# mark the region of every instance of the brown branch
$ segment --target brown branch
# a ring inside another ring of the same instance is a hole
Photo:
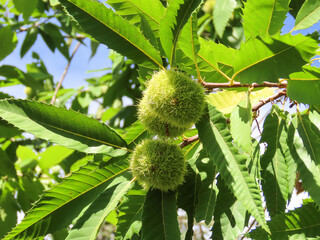
[[[183,148],[198,140],[199,139],[198,135],[197,135],[190,137],[182,140],[184,141],[178,145],[182,148]]]
[[[263,82],[263,84],[259,84],[255,83],[251,84],[242,84],[239,82],[234,82],[233,85],[230,85],[230,83],[213,83],[202,81],[201,84],[206,88],[210,90],[216,88],[229,88],[248,87],[254,88],[263,87],[271,87],[286,88],[288,84],[284,83],[279,83]]]
[[[252,111],[255,112],[260,108],[266,104],[270,102],[283,96],[286,96],[286,90],[282,90],[284,91],[280,91],[273,95],[263,100],[261,100],[256,104],[252,107]]]
[[[72,60],[74,56],[81,44],[81,42],[78,42],[68,62],[60,79],[55,89],[54,95],[53,96],[51,100],[51,104],[54,104],[59,90],[62,84],[63,80],[64,80],[70,66]]]

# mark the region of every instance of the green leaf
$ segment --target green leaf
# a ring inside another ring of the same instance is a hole
[[[251,154],[252,147],[251,132],[252,114],[252,110],[250,100],[250,94],[248,91],[245,96],[237,106],[235,107],[231,113],[230,120],[231,126],[230,130],[233,138],[239,147],[241,147],[246,153]]]
[[[44,24],[46,25],[41,26],[41,29],[51,38],[54,43],[55,46],[67,60],[70,58],[69,53],[69,49],[67,44],[66,43],[64,38],[61,33],[59,29],[56,25],[51,23]]]
[[[39,165],[42,169],[48,169],[58,164],[75,151],[62,146],[56,145],[57,146],[52,146],[48,147],[45,151],[40,154]]]
[[[122,202],[118,209],[119,210],[118,223],[117,232],[116,230],[117,239],[127,240],[128,239],[130,240],[134,234],[139,234],[142,224],[141,222],[143,206],[145,198],[145,191],[140,189],[132,189],[126,194],[126,198]]]
[[[107,0],[107,4],[111,5],[115,10],[117,14],[118,14],[134,25],[138,25],[141,24],[141,16],[146,19],[154,33],[157,38],[159,37],[159,28],[162,17],[165,9],[159,0],[149,1],[151,0]]]
[[[244,4],[243,17],[243,25],[245,33],[245,37],[248,39],[251,37],[255,37],[259,35],[264,35],[268,34],[271,35],[275,34],[280,31],[283,26],[286,15],[289,10],[289,6],[290,0],[263,0],[257,1],[253,0],[249,0]]]
[[[144,240],[180,239],[180,234],[178,222],[177,218],[176,201],[176,193],[171,191],[166,193],[156,189],[152,190],[150,189],[147,193],[146,198],[143,209],[142,220],[142,235],[141,239]]]
[[[170,66],[173,67],[175,66],[176,58],[176,45],[177,45],[180,33],[182,31],[183,27],[187,22],[192,13],[198,8],[202,1],[200,0],[178,0],[170,2],[170,3],[164,16],[161,21],[160,28],[160,40],[164,51],[169,61]]]
[[[2,60],[10,54],[15,48],[17,44],[17,39],[16,35],[14,31],[12,31],[10,26],[6,26],[8,27],[2,27],[0,30],[0,61]]]
[[[287,134],[288,130],[286,125],[285,114],[279,109],[278,105],[273,105],[271,112],[266,118],[264,124],[262,133],[260,143],[267,142],[267,148],[264,154],[261,158],[261,164],[262,170],[261,174],[262,180],[262,187],[266,201],[267,206],[269,213],[272,217],[285,211],[288,199],[290,194],[289,190],[292,186],[289,187],[289,168],[285,154],[285,149],[287,146]],[[295,177],[295,172],[292,173]]]
[[[313,105],[319,105],[320,87],[320,69],[316,67],[308,66],[304,66],[303,71],[290,74],[290,78],[288,81],[287,94],[290,99],[298,101],[299,103],[303,103]]]
[[[129,149],[134,149],[134,148],[139,142],[141,140],[145,138],[150,135],[144,126],[138,121],[131,125],[124,137],[129,147]]]
[[[211,222],[213,217],[213,213],[215,208],[216,200],[218,192],[215,181],[216,170],[212,158],[208,158],[205,150],[203,149],[197,159],[196,165],[200,175],[201,179],[201,185],[198,194],[198,200],[195,211],[195,218],[197,222],[204,220],[208,226]]]
[[[271,232],[271,237],[260,227],[250,232],[249,236],[253,239],[258,240],[272,239],[273,240],[293,239],[306,240],[312,237],[316,237],[320,235],[320,212],[316,205],[311,202],[307,202],[301,207],[287,213],[275,216],[272,220],[268,222]]]
[[[112,156],[117,156],[125,154],[126,150],[126,143],[116,132],[98,121],[73,111],[62,108],[58,108],[51,105],[47,105],[42,103],[25,100],[0,100],[0,116],[7,121],[15,126],[28,132],[38,137],[58,144],[65,147],[87,153],[103,153]]]
[[[14,193],[11,188],[11,187],[8,182],[2,182],[1,180],[0,185],[0,189],[1,193],[0,198],[0,238],[2,239],[6,233],[10,231],[15,225],[17,221],[17,211],[19,210],[17,205],[16,204],[16,200],[13,195]]]
[[[42,89],[42,87],[40,83],[34,79],[31,75],[26,73],[19,69],[13,66],[7,65],[2,65],[0,68],[0,75],[6,78],[12,82],[12,80],[14,82],[13,85],[16,85],[21,83],[26,86],[28,86],[35,89]],[[13,80],[19,80],[16,82]]]
[[[267,35],[260,37],[249,39],[246,43],[242,44],[241,48],[237,53],[234,65],[235,72],[232,78],[236,79],[242,83],[263,83],[264,81],[277,82],[279,78],[288,78],[290,73],[301,71],[303,65],[309,62],[311,58],[315,55],[318,47],[318,42],[310,37],[303,36],[301,34],[293,36],[290,34],[282,35],[276,34],[271,37]],[[278,68],[281,64],[282,68]]]
[[[162,67],[162,61],[158,52],[150,43],[139,31],[136,27],[116,14],[110,9],[107,8],[102,4],[96,1],[76,0],[60,0],[61,3],[83,29],[98,41],[106,45],[116,51],[140,64],[146,61],[150,62],[157,66]]]
[[[15,7],[19,12],[23,13],[23,16],[26,21],[31,15],[37,6],[38,2],[38,0],[27,0],[29,1],[21,0],[13,0]]]
[[[200,45],[199,38],[197,32],[197,20],[196,13],[193,13],[183,28],[179,39],[178,44],[181,50],[191,59],[196,60],[198,51],[200,50]]]
[[[312,141],[313,145],[315,144],[319,144],[319,137],[315,135],[311,128],[312,124],[305,116],[297,116],[293,119],[289,128],[288,139],[288,144],[290,148],[291,153],[294,157],[295,161],[297,164],[297,170],[299,171],[303,184],[303,186],[308,192],[318,206],[320,206],[320,167],[314,158],[313,152],[309,150],[312,145],[308,140]],[[318,145],[314,147],[319,148]]]
[[[295,26],[293,29],[293,30],[297,30],[304,29],[311,27],[311,26],[319,21],[320,9],[320,2],[316,0],[306,0],[299,11],[296,18],[295,22]]]
[[[14,164],[14,162],[12,161],[4,150],[0,148],[0,160],[1,166],[0,171],[0,175],[5,176],[14,177],[16,178],[17,176]]]
[[[208,95],[207,96],[207,102],[214,106],[220,111],[224,114],[230,114],[232,111],[236,106],[245,96],[247,88],[243,88],[245,89],[231,90],[227,90]],[[258,103],[260,99],[263,99],[271,96],[274,92],[274,90],[270,88],[265,88],[251,92],[250,97],[251,106],[257,103]]]
[[[186,211],[188,219],[188,229],[184,240],[191,240],[194,234],[193,230],[195,210],[198,202],[198,194],[201,182],[200,175],[198,170],[196,166],[196,162],[202,147],[199,142],[195,142],[185,153],[186,159],[188,159],[187,172],[184,183],[178,187],[178,194],[177,203],[178,207]]]
[[[15,127],[10,124],[9,124],[5,121],[1,119],[0,120],[0,138],[10,138],[21,134],[23,132],[19,130],[19,129]]]
[[[79,240],[81,239],[86,240],[95,240],[98,232],[101,226],[105,221],[106,218],[110,213],[116,207],[120,200],[127,192],[131,187],[133,183],[126,178],[116,179],[118,184],[108,188],[95,200],[91,203],[89,207],[85,209],[85,211],[81,217],[77,220],[75,224],[72,228],[66,240],[76,239]]]
[[[227,127],[226,121],[221,112],[217,111],[215,107],[208,105],[208,111],[197,125],[200,139],[211,158],[213,158],[214,163],[228,186],[229,186],[233,193],[242,204],[262,226],[262,227],[268,231],[268,228],[265,222],[264,211],[262,207],[262,203],[259,189],[255,180],[248,172],[246,165],[246,158],[244,155],[240,155],[232,143],[231,135]]]
[[[76,172],[72,173],[72,175],[66,178],[62,183],[47,191],[28,213],[21,223],[12,230],[3,240],[16,239],[27,237],[31,239],[35,239],[39,236],[43,236],[45,235],[67,227],[76,218],[77,218],[83,209],[90,204],[103,192],[108,189],[112,189],[116,186],[130,177],[127,171],[128,169],[128,162],[125,158],[120,159],[110,159],[102,169],[97,163],[90,163],[82,167]]]
[[[21,47],[20,54],[21,58],[28,52],[33,45],[37,39],[37,37],[38,33],[37,28],[32,28],[28,29],[26,36]]]
[[[216,3],[214,7],[213,14],[213,21],[217,34],[222,38],[224,31],[231,16],[236,6],[237,2],[234,0],[216,0]]]
[[[212,229],[212,240],[227,239],[238,239],[245,226],[246,215],[247,211],[243,206],[240,201],[238,201],[227,186],[225,182],[220,178],[218,178],[218,185],[219,193],[217,197],[217,202],[214,213],[214,223]]]

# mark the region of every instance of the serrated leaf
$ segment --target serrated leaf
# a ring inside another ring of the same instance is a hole
[[[267,223],[269,227],[272,235],[270,236],[263,230],[260,227],[250,232],[249,236],[253,239],[258,240],[272,239],[273,240],[293,239],[306,240],[312,237],[316,237],[320,235],[320,213],[318,207],[314,203],[310,202],[305,204],[301,207],[296,209],[285,214],[278,215],[272,218],[273,219]]]
[[[120,200],[123,196],[130,189],[132,185],[132,181],[129,181],[129,178],[121,178],[121,182],[118,176],[117,180],[118,184],[105,190],[98,198],[93,201],[83,214],[76,222],[72,228],[66,240],[70,240],[74,239],[81,240],[95,240],[98,232],[101,226],[104,222],[106,218],[110,213],[116,207]]]
[[[150,189],[147,193],[146,198],[143,209],[142,220],[142,235],[141,239],[144,240],[180,239],[180,235],[179,226],[177,218],[176,201],[176,196],[175,192],[171,191],[166,193],[156,189],[152,190]]]
[[[130,240],[134,234],[139,234],[142,224],[141,222],[143,206],[145,199],[145,191],[140,189],[132,189],[126,194],[126,198],[121,204],[119,208],[118,225],[116,235],[116,239],[126,240],[128,239]]]
[[[96,120],[76,112],[62,108],[58,108],[54,106],[32,101],[24,100],[10,100],[0,100],[0,116],[7,121],[15,126],[28,132],[38,137],[58,144],[65,147],[87,153],[103,153],[112,156],[118,156],[126,153],[126,143],[114,130],[110,129],[107,125],[103,124]]]
[[[47,191],[28,213],[21,223],[14,228],[3,240],[16,239],[27,237],[31,239],[35,239],[39,236],[43,236],[49,233],[52,233],[60,229],[65,228],[71,223],[71,221],[78,217],[82,210],[97,198],[100,194],[102,192],[115,186],[131,176],[127,173],[128,167],[128,162],[126,158],[109,160],[103,168],[100,168],[97,163],[90,163],[82,167],[76,172],[72,173],[72,175],[66,178],[62,183]]]
[[[288,144],[290,148],[291,153],[293,156],[297,165],[297,170],[299,171],[303,184],[303,186],[308,192],[318,206],[320,206],[320,168],[316,161],[313,157],[312,151],[308,151],[307,149],[310,149],[310,143],[308,143],[308,139],[312,140],[315,144],[317,140],[314,137],[314,133],[311,133],[311,138],[309,137],[312,124],[304,117],[300,117],[296,116],[293,120],[289,128],[288,139]],[[303,136],[304,140],[301,140]],[[319,136],[318,139],[319,142]]]
[[[198,202],[198,194],[201,183],[200,175],[198,170],[196,166],[196,162],[200,151],[201,151],[202,147],[197,141],[187,150],[185,155],[188,160],[187,170],[187,174],[186,174],[184,183],[178,187],[178,192],[177,203],[178,207],[186,211],[188,219],[188,228],[187,232],[185,236],[185,240],[191,240],[194,234],[193,230],[195,210]]]
[[[292,188],[292,186],[289,187],[289,168],[285,154],[285,148],[287,144],[287,134],[288,130],[286,124],[286,120],[280,115],[283,114],[277,105],[273,105],[271,112],[266,118],[263,128],[260,143],[267,142],[267,148],[264,154],[261,158],[261,166],[262,170],[261,175],[262,181],[262,187],[266,201],[267,207],[269,212],[272,217],[285,211],[289,195],[290,195],[289,188]],[[295,177],[295,172],[292,173]]]
[[[213,22],[217,33],[221,38],[223,35],[224,31],[237,3],[235,0],[216,0],[216,2],[214,6],[213,15]]]
[[[314,24],[318,22],[320,20],[319,15],[320,17],[320,2],[316,0],[306,0],[303,4],[298,13],[295,22],[295,28],[294,26],[293,30],[305,29],[310,27]]]
[[[249,175],[246,165],[246,157],[238,153],[237,149],[233,146],[231,134],[227,128],[226,120],[223,116],[221,112],[217,111],[215,107],[208,105],[208,111],[197,125],[200,139],[211,158],[213,158],[215,164],[218,172],[220,172],[226,183],[229,186],[233,193],[242,204],[256,219],[262,226],[262,227],[268,231],[268,228],[265,222],[264,211],[262,207],[262,203],[259,188],[255,180],[252,176]]]
[[[159,32],[159,28],[162,16],[163,16],[165,9],[162,4],[159,0],[149,1],[151,0],[107,0],[107,4],[111,5],[116,11],[118,14],[127,20],[131,23],[135,25],[139,25],[141,20],[140,16],[142,15],[147,21],[154,32],[155,35],[158,39]]]
[[[178,43],[179,47],[188,57],[196,62],[197,62],[197,54],[200,49],[199,36],[198,38],[197,29],[197,20],[196,13],[193,13],[183,28],[180,35]]]
[[[243,25],[245,33],[246,38],[255,37],[259,35],[264,35],[268,34],[271,35],[275,34],[280,31],[284,23],[283,23],[286,18],[286,15],[289,10],[289,6],[290,0],[263,0],[259,1],[253,0],[249,0],[244,3],[243,18]]]
[[[227,90],[208,95],[207,96],[207,102],[214,106],[220,111],[224,114],[230,114],[236,105],[245,97],[245,93],[244,89],[236,90]],[[260,99],[263,99],[271,96],[274,92],[274,90],[270,88],[262,88],[264,89],[253,91],[250,95],[250,99],[251,105],[253,105],[257,103]],[[246,88],[245,88],[246,91],[248,89]]]
[[[234,70],[235,72],[232,78],[244,83],[263,83],[264,81],[273,82],[278,82],[278,78],[288,78],[290,73],[301,71],[302,67],[315,55],[318,47],[318,42],[310,37],[303,36],[301,34],[293,36],[290,34],[282,35],[276,34],[271,37],[267,35],[260,37],[250,39],[242,45],[240,49],[237,53],[234,65]],[[280,64],[282,67],[278,68]]]
[[[227,187],[225,182],[220,178],[218,178],[218,185],[219,193],[217,197],[217,202],[216,207],[214,213],[214,224],[212,228],[212,240],[227,239],[237,239],[243,230],[245,225],[246,215],[246,210],[240,202],[234,196],[228,187]]]
[[[250,94],[248,91],[247,93],[241,101],[233,110],[231,113],[230,120],[230,130],[233,138],[239,147],[241,147],[246,153],[251,154],[252,147],[251,132],[252,114],[252,110],[250,100]]]
[[[308,66],[303,66],[303,71],[297,72],[290,74],[290,78],[288,81],[287,94],[290,99],[298,101],[299,103],[303,103],[313,105],[319,105],[320,87],[320,69],[316,67]]]
[[[183,27],[187,22],[193,11],[194,11],[198,8],[202,1],[202,0],[178,0],[170,2],[167,8],[164,16],[161,21],[160,28],[160,40],[164,51],[171,67],[175,67],[176,55],[175,57],[176,47],[178,41],[181,30],[182,31]]]
[[[84,30],[101,43],[105,44],[110,48],[133,60],[139,64],[147,61],[159,67],[162,67],[162,61],[158,52],[150,43],[139,31],[136,27],[116,14],[110,9],[109,9],[102,4],[96,1],[76,0],[60,0],[61,3]]]
[[[206,151],[203,149],[197,159],[196,164],[199,174],[201,178],[201,183],[200,188],[198,194],[198,200],[195,211],[195,218],[197,222],[204,220],[207,225],[209,225],[213,218],[213,214],[215,207],[218,190],[216,186],[215,180],[216,170],[212,158],[208,158]]]

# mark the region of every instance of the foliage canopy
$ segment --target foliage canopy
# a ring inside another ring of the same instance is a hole
[[[40,36],[51,51],[59,51],[68,61],[66,72],[79,46],[89,42],[94,57],[100,43],[108,46],[112,67],[100,77],[86,79],[88,86],[77,89],[62,88],[63,76],[57,84],[37,53],[32,53],[33,60],[24,71],[15,66],[0,64],[0,88],[24,84],[27,99],[15,99],[0,90],[0,237],[4,239],[43,239],[48,235],[53,239],[99,239],[112,236],[118,239],[190,239],[200,237],[196,229],[211,228],[211,239],[320,239],[320,69],[313,64],[319,51],[319,32],[303,35],[294,31],[311,27],[320,20],[320,1],[312,0],[160,0],[0,0],[0,61],[6,57],[19,46],[21,58],[27,54]],[[145,190],[132,176],[128,164],[136,145],[143,140],[155,138],[137,119],[137,106],[148,81],[154,73],[166,69],[176,69],[189,75],[206,90],[206,106],[203,115],[196,117],[199,121],[182,136],[170,140],[182,148],[187,162],[187,173],[183,182],[176,191]],[[299,208],[288,210],[292,195],[306,191],[310,195]],[[295,25],[290,33],[280,32],[289,13],[295,18]],[[17,212],[27,213],[21,223],[17,225]],[[89,111],[92,101],[100,105],[94,113]],[[72,40],[78,43],[71,55],[70,48]],[[17,45],[22,33],[26,33],[21,45]]]

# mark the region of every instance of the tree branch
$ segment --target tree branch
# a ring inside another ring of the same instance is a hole
[[[183,148],[198,140],[199,139],[198,135],[193,136],[188,138],[183,139],[183,142],[178,145],[182,148]]]
[[[234,82],[233,85],[230,85],[230,83],[208,83],[204,81],[202,81],[201,84],[206,88],[210,90],[216,88],[229,88],[248,87],[254,88],[263,87],[271,87],[286,88],[288,84],[284,83],[279,83],[263,82],[263,84],[259,84],[255,83],[251,84],[242,84],[239,82]]]
[[[55,89],[54,95],[53,96],[51,100],[51,104],[54,104],[59,90],[62,84],[63,80],[64,80],[70,66],[72,60],[74,56],[81,44],[81,42],[78,42],[68,62],[60,79]]]
[[[255,112],[260,108],[266,104],[270,102],[283,96],[286,96],[286,90],[282,90],[284,91],[280,91],[273,95],[263,100],[261,100],[256,104],[252,107],[252,111]]]

